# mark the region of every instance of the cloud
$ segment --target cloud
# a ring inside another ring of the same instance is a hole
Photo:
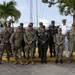
[[[39,22],[43,22],[43,24],[47,27],[48,27],[50,23],[49,22],[47,19],[39,19]]]
[[[27,9],[27,6],[21,6],[17,7],[18,10],[23,11]]]

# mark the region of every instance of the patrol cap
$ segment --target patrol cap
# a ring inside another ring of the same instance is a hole
[[[39,25],[43,25],[43,22],[39,22]]]
[[[54,19],[53,21],[52,19],[51,23],[55,23]]]
[[[58,27],[58,31],[61,31],[63,29],[59,28]]]
[[[20,26],[23,26],[23,23],[20,23]]]
[[[66,22],[66,19],[63,19],[62,22]]]
[[[72,24],[72,26],[75,26],[75,24]]]
[[[32,23],[28,23],[33,26],[33,23],[31,22]]]

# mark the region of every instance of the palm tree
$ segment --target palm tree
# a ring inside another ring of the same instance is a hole
[[[42,0],[43,3],[49,3],[49,7],[53,7],[51,6],[54,5],[58,3],[58,6],[57,6],[59,9],[60,14],[63,15],[67,16],[68,15],[72,15],[73,17],[73,24],[75,24],[75,0]]]
[[[72,15],[73,17],[73,24],[75,24],[75,0],[60,0],[59,4],[58,8],[59,7],[60,14],[63,15],[67,16],[68,15]]]
[[[17,20],[20,18],[21,14],[19,10],[17,10],[15,6],[16,6],[16,2],[14,1],[10,1],[6,3],[4,0],[3,4],[0,4],[0,17],[4,19],[6,23],[8,17],[10,16],[14,17],[15,21],[19,21]]]

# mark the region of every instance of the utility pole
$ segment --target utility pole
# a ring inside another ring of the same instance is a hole
[[[37,28],[38,26],[38,0],[36,0],[36,16]]]
[[[30,22],[33,22],[33,0],[30,0]]]

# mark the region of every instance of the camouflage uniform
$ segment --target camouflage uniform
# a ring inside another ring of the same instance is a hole
[[[55,47],[56,57],[57,61],[59,56],[60,60],[62,60],[63,56],[64,44],[64,35],[63,34],[59,34],[57,33],[54,37]],[[60,45],[57,44],[61,43],[60,44]]]
[[[73,53],[75,50],[75,31],[74,30],[70,30],[67,34],[67,36],[69,43],[69,47],[68,48],[70,52],[69,57],[69,59],[72,59]]]
[[[24,58],[26,57],[25,54],[24,48],[25,44],[24,39],[23,37],[22,44],[22,50]],[[22,28],[22,34],[24,38],[25,28]]]
[[[14,34],[14,28],[10,27],[8,27],[7,29],[9,32],[11,36],[13,32]]]
[[[2,30],[0,34],[0,38],[1,42],[0,47],[1,51],[0,49],[0,60],[1,60],[4,50],[6,50],[7,56],[7,58],[8,62],[10,57],[9,52],[10,54],[9,48],[8,50],[9,44],[10,34],[7,29],[6,30]]]
[[[34,30],[32,28],[32,31],[30,31],[27,29],[24,35],[25,47],[26,57],[27,61],[29,58],[29,54],[31,51],[31,56],[33,62],[34,60],[34,56],[35,46],[36,34]],[[28,45],[29,40],[30,41],[32,41],[32,44]]]
[[[14,28],[10,27],[7,28],[7,29],[10,34],[10,37],[14,32]],[[12,56],[12,51],[10,41],[9,43],[9,48],[7,48],[11,51],[10,52]]]
[[[23,36],[21,32],[20,33],[16,31],[17,32],[13,33],[10,39],[10,42],[13,49],[13,54],[16,61],[17,61],[17,53],[19,58],[21,61],[22,59],[22,53],[21,55],[22,49],[22,42]]]

